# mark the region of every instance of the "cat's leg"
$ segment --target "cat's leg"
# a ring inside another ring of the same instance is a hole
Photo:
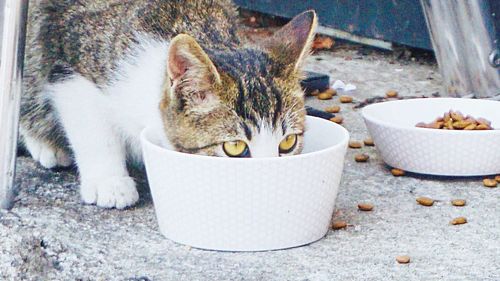
[[[139,199],[134,180],[128,174],[126,166],[126,150],[124,141],[110,120],[113,113],[108,111],[105,105],[108,97],[103,93],[91,82],[78,76],[71,80],[54,86],[52,99],[59,115],[68,139],[73,150],[80,175],[81,184],[80,191],[83,202],[90,204],[95,204],[101,207],[111,208],[115,207],[120,209],[134,204]]]
[[[72,159],[68,152],[65,149],[57,147],[45,140],[36,137],[31,135],[28,131],[21,126],[20,131],[21,137],[25,147],[28,151],[34,160],[38,161],[42,166],[46,168],[63,167],[67,167],[72,165]]]

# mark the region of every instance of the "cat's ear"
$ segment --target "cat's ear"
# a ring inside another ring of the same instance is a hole
[[[275,33],[271,38],[267,39],[264,43],[264,47],[271,55],[271,56],[281,64],[285,66],[293,66],[293,70],[297,70],[301,65],[310,53],[317,23],[317,18],[316,14],[312,9],[296,16],[289,22]]]
[[[205,89],[217,83],[220,83],[220,76],[216,68],[208,56],[195,39],[188,35],[184,34],[180,34],[173,38],[170,44],[168,56],[168,62],[167,69],[169,77],[174,81],[178,81],[185,79],[195,84],[201,89]]]

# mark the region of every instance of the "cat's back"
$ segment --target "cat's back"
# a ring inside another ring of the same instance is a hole
[[[98,84],[106,84],[112,78],[117,62],[125,57],[133,45],[139,43],[138,37],[145,35],[160,40],[167,40],[180,33],[188,33],[207,45],[215,45],[226,46],[237,42],[235,22],[236,14],[234,7],[230,0],[197,0],[191,1],[169,0],[36,0],[30,3],[29,22],[28,26],[27,63],[43,63],[47,65],[61,65],[79,73]]]

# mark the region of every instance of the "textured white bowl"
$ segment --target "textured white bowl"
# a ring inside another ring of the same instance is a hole
[[[472,176],[500,174],[500,130],[476,131],[460,131],[419,128],[414,126],[420,122],[431,122],[451,109],[460,111],[464,114],[476,117],[483,117],[491,121],[494,128],[500,129],[500,102],[487,100],[448,98],[419,99],[403,100],[386,102],[370,105],[363,109],[362,114],[369,131],[384,161],[390,166],[417,173],[448,176]]]
[[[150,128],[144,130],[141,137],[145,163],[149,182],[160,230],[166,237],[176,242],[204,249],[235,251],[256,251],[288,248],[311,243],[323,237],[328,230],[341,177],[349,135],[343,127],[329,121],[307,116],[304,154],[287,157],[239,159],[202,156],[181,153],[162,147],[161,130]]]

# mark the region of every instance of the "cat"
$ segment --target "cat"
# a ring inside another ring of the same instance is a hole
[[[224,157],[264,157],[294,155],[301,152],[305,127],[304,94],[299,84],[302,77],[301,67],[310,51],[317,19],[313,11],[302,12],[260,45],[244,45],[237,34],[237,15],[235,7],[229,0],[197,0],[193,1],[165,0],[36,0],[30,1],[24,75],[24,90],[21,102],[21,138],[32,157],[46,168],[72,165],[74,159],[80,175],[80,194],[83,202],[106,208],[122,209],[134,205],[139,197],[134,181],[129,175],[126,166],[127,156],[141,160],[139,137],[141,130],[147,126],[162,128],[168,140],[175,149],[181,152]]]

